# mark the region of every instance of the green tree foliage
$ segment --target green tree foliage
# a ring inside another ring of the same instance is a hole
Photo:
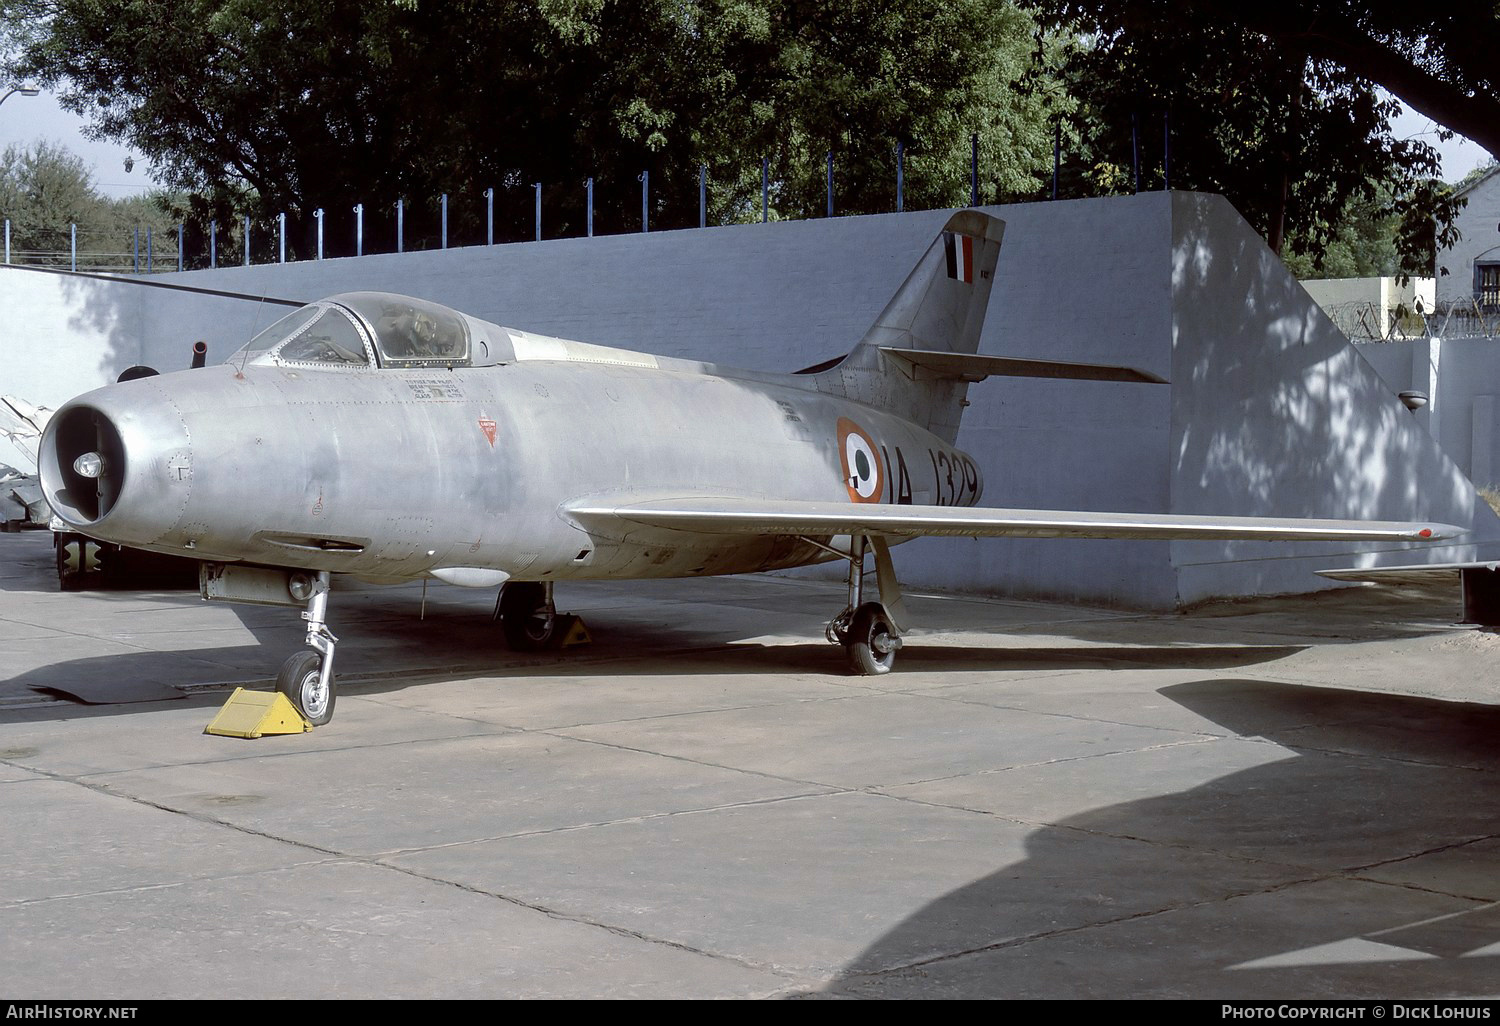
[[[1336,223],[1323,233],[1323,242],[1315,257],[1310,251],[1285,253],[1284,260],[1289,270],[1300,279],[1396,276],[1401,273],[1401,261],[1397,246],[1401,218],[1393,212],[1389,194],[1383,187],[1368,194],[1360,192],[1353,195]],[[1430,276],[1430,268],[1421,276]]]
[[[12,258],[15,262],[59,266],[70,264],[73,226],[77,229],[80,267],[120,270],[132,267],[135,232],[139,229],[142,239],[148,227],[161,242],[159,253],[175,267],[176,221],[170,214],[171,197],[161,193],[110,201],[98,193],[82,160],[61,146],[42,141],[31,147],[9,146],[0,155],[0,216],[10,221]]]
[[[1493,88],[1477,98],[1458,95],[1495,76],[1494,45],[1500,42],[1500,14],[1494,4],[1464,5],[1456,13],[1398,13],[1339,0],[1274,0],[1249,6],[1213,0],[1022,0],[1049,28],[1075,34],[1059,63],[1079,104],[1070,121],[1085,167],[1079,185],[1098,191],[1118,190],[1129,151],[1130,116],[1147,119],[1142,152],[1160,154],[1162,126],[1170,114],[1173,186],[1223,192],[1282,254],[1318,268],[1366,211],[1365,223],[1393,233],[1402,274],[1432,274],[1437,245],[1451,242],[1456,205],[1450,188],[1437,179],[1438,155],[1424,143],[1393,138],[1389,124],[1399,105],[1374,87],[1377,81],[1441,122],[1483,140],[1470,119],[1474,106],[1500,114]]]
[[[1452,186],[1456,191],[1464,189],[1477,182],[1495,169],[1500,163],[1493,158],[1472,169]]]
[[[1251,4],[1225,0],[1179,0],[1170,6],[1195,17],[1231,23],[1275,42],[1283,50],[1334,64],[1363,79],[1375,82],[1438,123],[1477,142],[1493,153],[1500,153],[1500,4],[1493,0],[1467,0],[1444,4],[1372,4],[1355,0],[1266,0]],[[1076,7],[1146,9],[1144,0],[1087,0]]]
[[[395,200],[406,200],[408,241],[436,236],[437,196],[451,195],[452,236],[471,242],[483,237],[483,190],[494,187],[498,237],[531,236],[534,182],[542,185],[546,235],[582,233],[586,176],[596,181],[596,231],[638,230],[641,172],[649,171],[652,228],[697,225],[699,165],[708,165],[711,223],[759,217],[761,157],[768,159],[776,216],[818,216],[824,209],[825,152],[834,151],[839,213],[894,209],[895,142],[908,146],[907,204],[921,206],[967,203],[970,137],[980,136],[986,202],[1034,190],[1051,154],[1037,102],[1010,87],[1029,55],[1030,22],[1009,5],[973,0],[422,0],[0,0],[0,24],[12,32],[11,73],[63,88],[64,104],[90,118],[98,134],[121,140],[148,157],[157,180],[195,196],[192,215],[199,224],[249,212],[263,227],[280,211],[290,218],[292,244],[305,255],[312,243],[314,208],[326,209],[330,250],[350,249],[354,203],[365,203],[367,239],[390,239]]]

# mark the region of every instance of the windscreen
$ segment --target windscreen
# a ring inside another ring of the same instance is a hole
[[[267,352],[279,342],[287,338],[316,317],[319,311],[318,306],[306,306],[287,314],[259,332],[239,350],[236,357],[250,359]]]
[[[372,365],[372,354],[363,329],[347,310],[325,301],[300,308],[278,320],[258,334],[240,350],[239,358],[260,363],[318,365],[348,369],[367,368]]]
[[[357,327],[344,311],[331,306],[323,308],[317,317],[298,331],[275,351],[274,356],[282,362],[365,365],[369,362],[362,337]]]

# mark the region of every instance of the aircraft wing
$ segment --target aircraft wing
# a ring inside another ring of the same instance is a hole
[[[583,524],[630,524],[708,534],[800,535],[819,536],[858,534],[898,539],[926,536],[1070,538],[1332,541],[1424,542],[1452,538],[1467,533],[1467,529],[1449,524],[1408,522],[1122,513],[695,497],[619,503],[587,499],[568,507],[567,512]]]

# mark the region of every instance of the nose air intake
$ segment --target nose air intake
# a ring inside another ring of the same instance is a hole
[[[103,412],[84,404],[64,410],[51,423],[50,445],[44,441],[41,454],[41,475],[47,499],[55,512],[66,522],[79,526],[97,523],[106,517],[120,496],[128,469],[123,440],[115,425]]]

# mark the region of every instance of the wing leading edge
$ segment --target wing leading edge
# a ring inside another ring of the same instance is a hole
[[[1427,542],[1457,537],[1467,530],[1451,524],[1409,522],[1152,514],[768,500],[729,498],[688,497],[613,504],[592,499],[569,506],[567,512],[584,524],[625,523],[704,534],[789,536],[858,534],[896,539],[930,536],[1139,539],[1144,540],[1235,540]]]

